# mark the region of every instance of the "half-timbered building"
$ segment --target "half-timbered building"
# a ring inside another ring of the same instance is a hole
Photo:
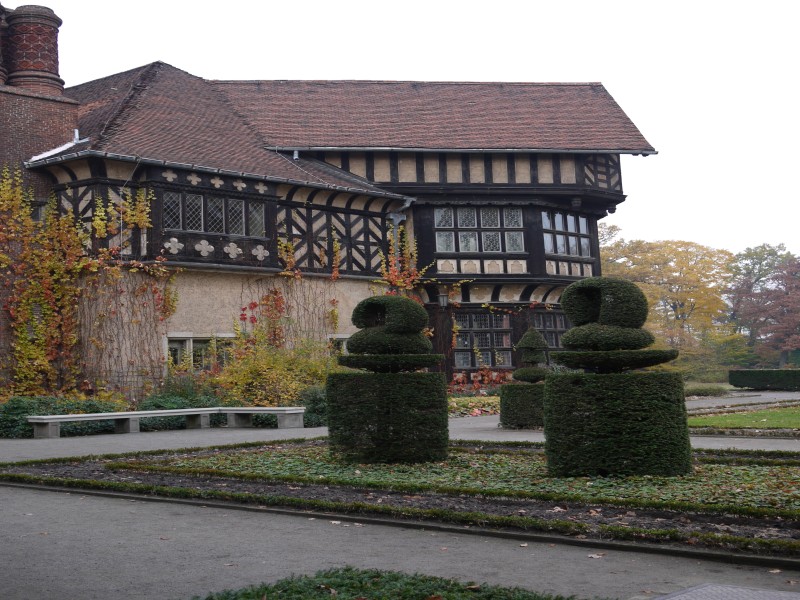
[[[418,265],[430,267],[416,292],[430,312],[436,350],[447,355],[447,373],[472,373],[484,366],[500,372],[516,364],[514,345],[529,324],[539,328],[554,348],[568,325],[558,307],[560,291],[575,279],[600,274],[597,222],[624,201],[620,164],[621,154],[647,155],[656,152],[600,83],[456,83],[372,81],[210,81],[159,62],[65,89],[57,71],[57,17],[46,8],[25,6],[5,13],[0,46],[0,160],[12,167],[22,163],[39,196],[55,192],[62,209],[88,222],[99,200],[119,198],[124,190],[145,190],[150,194],[152,227],[109,241],[137,260],[150,261],[163,254],[180,271],[175,282],[179,300],[158,352],[191,352],[214,338],[230,336],[241,309],[260,288],[290,267],[303,273],[309,302],[334,303],[345,318],[360,299],[374,292],[389,233],[402,225],[418,248]],[[338,327],[329,326],[329,337],[346,337],[352,328],[344,317]],[[49,60],[29,60],[23,49],[33,47]]]

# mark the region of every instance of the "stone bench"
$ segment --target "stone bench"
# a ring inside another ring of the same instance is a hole
[[[139,423],[141,418],[153,417],[186,416],[186,429],[210,428],[210,414],[226,414],[227,427],[236,428],[252,427],[252,417],[257,414],[276,414],[279,428],[302,428],[305,407],[210,407],[202,408],[96,413],[56,415],[39,415],[27,417],[27,421],[33,425],[35,439],[60,438],[60,424],[66,422],[114,420],[115,433],[136,433],[140,432]]]

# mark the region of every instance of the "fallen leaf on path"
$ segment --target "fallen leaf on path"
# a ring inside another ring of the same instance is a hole
[[[598,559],[602,558],[607,553],[593,553],[595,554],[591,554],[587,555],[589,558]]]

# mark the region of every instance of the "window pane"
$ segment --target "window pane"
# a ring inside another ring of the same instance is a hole
[[[556,239],[557,245],[556,243],[557,250],[556,250],[558,254],[566,254],[567,252],[566,236],[562,235],[556,235]]]
[[[244,223],[244,201],[237,199],[228,199],[228,234],[243,235],[245,234]]]
[[[506,332],[500,333],[494,333],[494,346],[501,348],[506,348],[511,346],[511,334]]]
[[[469,314],[456,314],[455,317],[456,323],[459,328],[466,329],[470,329],[470,318]]]
[[[553,234],[546,233],[548,234],[544,234],[544,242],[545,252],[550,254],[555,253],[555,247]]]
[[[510,228],[519,228],[523,227],[522,209],[518,208],[504,208],[504,223],[505,227]]]
[[[576,232],[577,230],[576,217],[573,215],[568,215],[566,216],[567,220],[567,228],[569,232]]]
[[[480,367],[485,365],[488,366],[492,364],[492,353],[489,351],[483,351],[478,353],[476,357]]]
[[[474,333],[473,336],[475,346],[479,348],[487,348],[491,347],[490,340],[490,334],[487,332],[482,332],[478,333]]]
[[[473,328],[476,329],[489,329],[489,314],[472,314]]]
[[[470,333],[457,333],[456,338],[456,343],[455,347],[459,349],[471,349],[470,338]]]
[[[459,232],[459,252],[478,252],[478,245],[477,232]]]
[[[202,199],[202,195],[192,194],[186,194],[185,199],[185,229],[193,231],[203,231]]]
[[[591,246],[589,238],[580,238],[581,252],[581,256],[587,257],[591,256]]]
[[[482,232],[483,252],[501,252],[500,232]]]
[[[224,231],[224,223],[223,212],[224,200],[221,198],[209,198],[207,204],[207,218],[205,231],[223,233]]]
[[[455,366],[458,368],[471,368],[471,352],[454,352]]]
[[[453,232],[436,232],[436,248],[437,252],[455,252],[454,236]]]
[[[497,329],[510,328],[510,322],[508,314],[492,314],[492,321],[493,327]]]
[[[186,354],[186,350],[187,340],[168,340],[168,356],[173,365],[178,365],[182,363]]]
[[[555,213],[554,216],[554,228],[557,230],[561,231],[565,230],[563,215],[563,214],[559,213]]]
[[[586,217],[580,217],[579,220],[579,227],[580,233],[584,234],[588,234],[588,221]]]
[[[435,208],[434,210],[435,228],[449,228],[453,227],[453,212],[452,208]]]
[[[179,193],[171,192],[164,192],[163,197],[163,227],[166,229],[181,229],[181,196]]]
[[[484,227],[495,228],[500,227],[500,213],[498,208],[481,208],[481,226]]]
[[[569,254],[574,255],[579,255],[578,242],[578,238],[575,236],[569,236]]]
[[[257,203],[250,203],[248,211],[248,219],[249,235],[256,237],[264,237],[266,234],[265,228],[264,205]]]
[[[457,210],[458,222],[458,227],[463,228],[477,228],[477,221],[476,212],[474,208],[460,208]]]
[[[524,251],[524,239],[523,232],[519,231],[505,231],[506,251],[509,252],[520,252]]]
[[[511,351],[495,351],[495,365],[499,367],[502,366],[512,366],[511,355]]]
[[[547,211],[542,211],[542,225],[544,229],[552,229],[552,224],[551,220],[550,215]]]

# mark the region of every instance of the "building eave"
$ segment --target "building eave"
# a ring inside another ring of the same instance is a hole
[[[317,182],[298,180],[211,167],[203,165],[183,163],[94,150],[84,150],[76,152],[24,162],[26,169],[34,169],[86,158],[100,158],[147,165],[171,168],[259,180],[267,182],[322,189],[340,192],[385,198],[409,203],[414,201],[414,197],[388,192],[378,191],[346,186],[339,186]]]

